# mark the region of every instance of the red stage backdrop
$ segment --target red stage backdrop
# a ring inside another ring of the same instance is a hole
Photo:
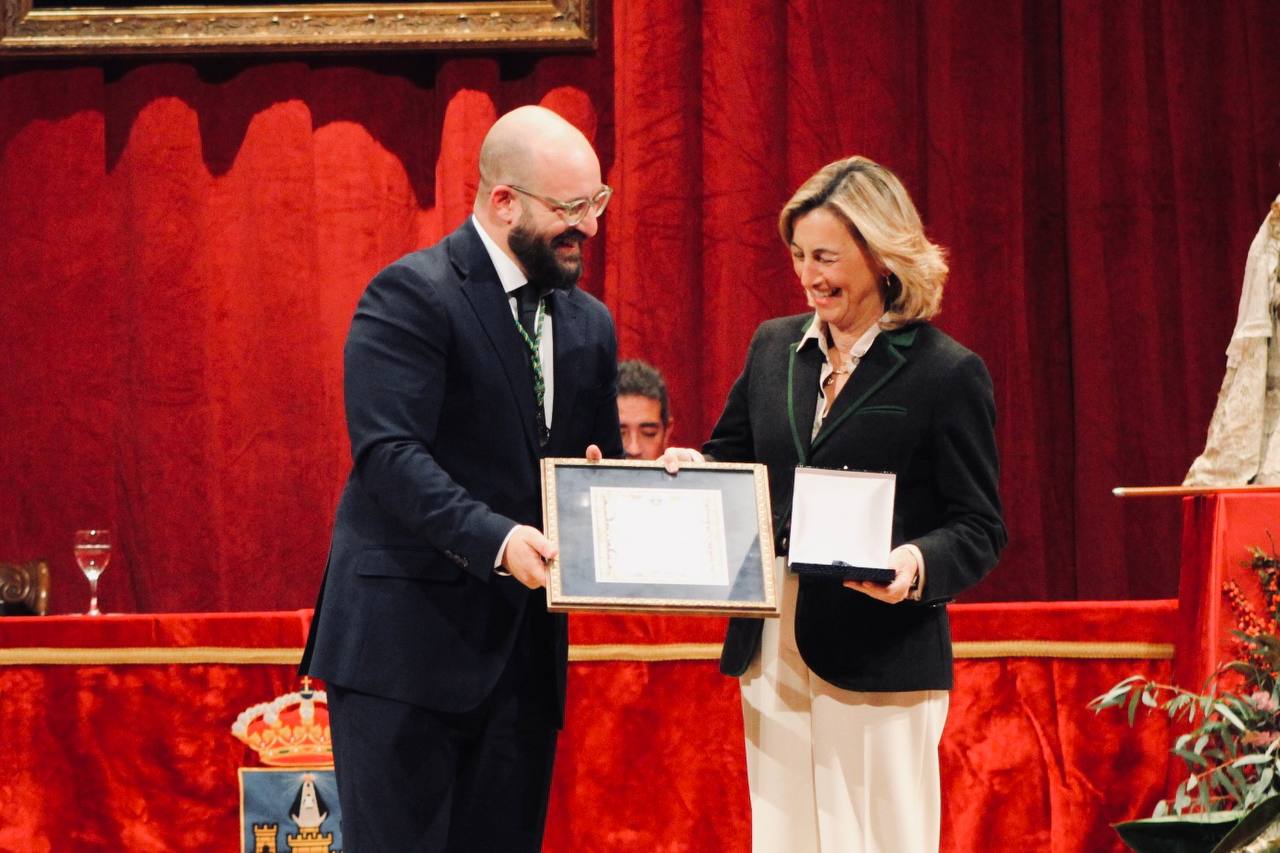
[[[1247,245],[1280,185],[1280,18],[1270,2],[931,2],[602,0],[599,50],[576,56],[249,57],[230,60],[35,62],[0,66],[0,555],[52,557],[55,612],[83,607],[87,591],[69,556],[73,529],[111,525],[121,546],[103,581],[103,606],[126,611],[280,609],[310,606],[323,569],[332,510],[349,462],[341,406],[341,347],[352,308],[370,275],[397,256],[433,241],[465,217],[474,191],[476,147],[495,115],[531,101],[562,111],[595,141],[617,196],[591,249],[585,285],[613,309],[623,357],[645,356],[669,375],[680,442],[698,444],[709,432],[757,322],[804,307],[774,226],[778,208],[803,178],[828,161],[857,151],[894,167],[913,191],[935,238],[950,247],[953,271],[939,324],[986,358],[997,385],[1007,518],[1013,537],[1000,568],[972,599],[1144,598],[1175,593],[1177,502],[1121,503],[1108,495],[1113,484],[1177,482],[1201,446],[1222,372]]]

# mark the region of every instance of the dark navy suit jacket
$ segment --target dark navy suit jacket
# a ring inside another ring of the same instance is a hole
[[[448,713],[473,709],[489,694],[505,666],[525,608],[545,609],[545,595],[493,571],[498,549],[514,524],[541,525],[540,453],[535,430],[536,401],[529,359],[498,276],[470,219],[438,244],[395,261],[374,278],[358,304],[345,347],[345,405],[354,464],[337,510],[327,568],[301,670],[350,689]],[[590,443],[598,444],[606,456],[621,456],[616,400],[616,341],[611,317],[600,301],[576,288],[550,295],[554,347],[554,407],[548,456],[581,456]],[[552,646],[544,651],[556,674],[555,689],[562,710],[567,653],[567,628],[563,615],[550,615]]]
[[[953,659],[945,602],[979,581],[994,565],[1007,537],[1000,510],[993,388],[982,359],[928,323],[880,333],[835,401],[819,433],[811,441],[823,355],[820,347],[796,348],[813,313],[765,321],[752,339],[743,372],[732,388],[723,413],[703,451],[718,460],[762,462],[768,466],[776,542],[782,551],[787,545],[795,466],[800,465],[896,473],[892,544],[915,543],[925,558],[924,601],[888,605],[827,579],[802,577],[794,616],[797,647],[809,668],[829,683],[854,691],[903,691],[951,688]],[[758,651],[762,627],[759,619],[732,619],[720,663],[725,674],[742,675]],[[832,524],[841,524],[838,507],[832,510]]]

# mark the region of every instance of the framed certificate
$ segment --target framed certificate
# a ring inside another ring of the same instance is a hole
[[[778,616],[773,570],[774,554],[766,468],[757,464],[721,463],[685,464],[677,475],[669,475],[660,463],[634,460],[588,462],[582,459],[551,458],[543,460],[544,533],[559,546],[559,556],[549,564],[548,608],[552,610],[630,611],[765,616]]]

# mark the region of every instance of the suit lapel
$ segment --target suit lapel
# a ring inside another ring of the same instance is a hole
[[[797,342],[790,345],[787,384],[787,405],[792,438],[800,465],[807,464],[813,425],[816,415],[818,384],[823,358],[820,346],[811,345],[799,352]]]
[[[810,447],[811,454],[824,442],[878,390],[893,378],[907,361],[906,350],[914,343],[916,328],[902,330],[886,331],[877,336],[870,349],[854,371],[848,382],[834,402],[831,412]]]
[[[486,250],[470,219],[454,233],[450,243],[450,258],[462,279],[462,289],[496,353],[517,405],[528,446],[535,457],[539,456],[534,416],[536,401],[526,347],[516,328],[509,301]],[[557,323],[554,337],[559,338],[560,330]]]
[[[567,435],[566,425],[572,423],[574,415],[573,408],[578,396],[581,372],[573,369],[572,359],[583,351],[585,343],[585,324],[574,291],[552,291],[547,298],[553,319],[553,342],[554,397],[551,421],[553,443],[559,426],[559,435]],[[576,455],[583,452],[584,448],[572,449],[560,447],[566,455]]]

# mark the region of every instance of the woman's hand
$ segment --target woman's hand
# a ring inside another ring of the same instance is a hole
[[[699,451],[691,448],[679,448],[673,447],[667,449],[657,461],[661,461],[668,472],[673,475],[677,473],[682,463],[702,463],[706,460]],[[592,444],[587,447],[585,454],[586,460],[592,462],[602,460],[602,454],[598,445]]]
[[[705,461],[703,455],[697,450],[689,448],[668,447],[657,461],[662,462],[668,473],[673,474],[677,473],[682,463],[695,463],[699,464]]]
[[[899,603],[907,598],[919,569],[914,550],[904,545],[894,549],[889,556],[889,567],[895,571],[895,579],[887,585],[864,581],[849,580],[842,583],[845,587],[858,591],[883,602],[891,604]]]

